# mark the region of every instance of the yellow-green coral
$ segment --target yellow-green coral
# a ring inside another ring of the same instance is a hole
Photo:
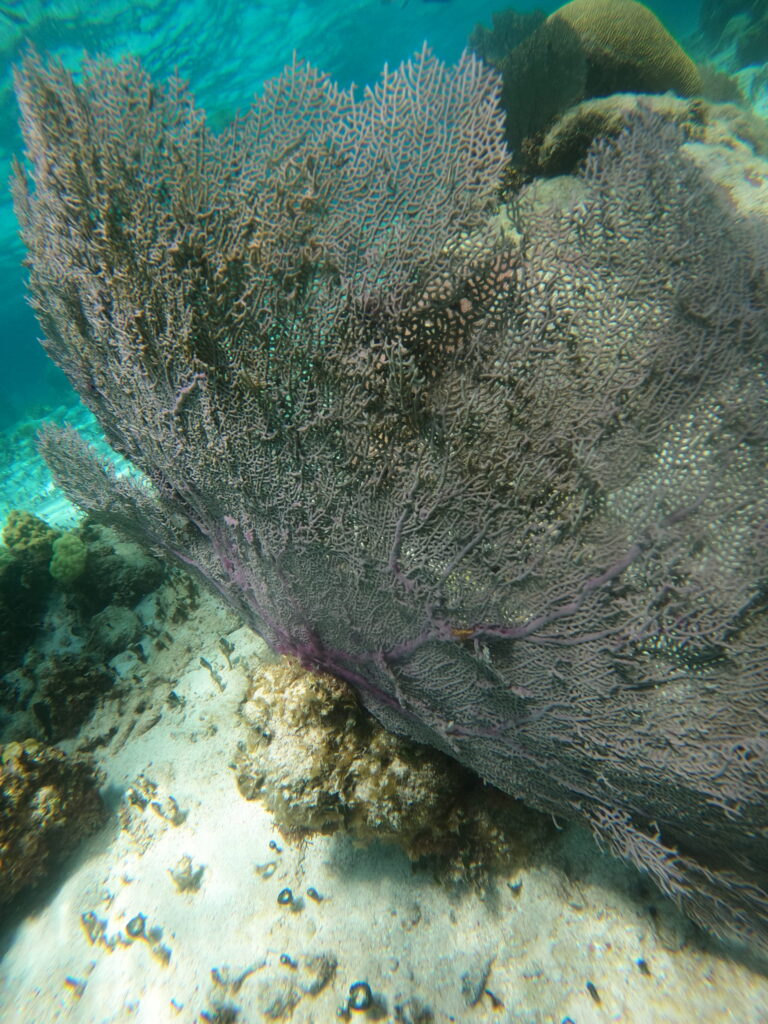
[[[652,92],[663,92],[670,89],[684,96],[694,95],[701,90],[700,75],[695,64],[647,6],[634,0],[573,0],[553,13],[548,20],[549,24],[559,20],[566,23],[577,35],[591,64],[627,70],[637,76],[634,83],[629,83],[623,88]]]
[[[86,545],[75,532],[65,532],[52,543],[52,555],[49,565],[50,575],[59,582],[66,584],[72,582],[82,575],[85,568],[88,550]]]

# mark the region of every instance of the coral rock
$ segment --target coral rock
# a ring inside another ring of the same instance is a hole
[[[514,861],[518,863],[532,843],[540,842],[546,832],[542,819],[490,787],[483,787],[472,775],[440,753],[387,732],[360,708],[352,688],[330,675],[303,670],[292,658],[267,666],[253,679],[240,713],[250,727],[249,744],[237,756],[238,786],[247,799],[261,797],[287,835],[344,830],[360,842],[378,839],[398,842],[412,859],[439,853],[448,874],[482,882],[487,869]]]
[[[35,741],[10,743],[0,747],[0,876],[3,880],[0,902],[7,901],[23,889],[41,879],[56,861],[69,852],[81,838],[94,831],[103,822],[104,812],[98,792],[98,779],[89,759],[81,755],[67,757],[59,748],[43,746]]]

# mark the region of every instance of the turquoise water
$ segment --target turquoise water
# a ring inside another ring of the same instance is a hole
[[[456,60],[476,22],[490,23],[491,12],[504,6],[495,0],[341,0],[268,0],[254,3],[247,0],[176,2],[169,0],[133,3],[75,0],[23,3],[10,1],[0,5],[0,181],[7,183],[11,158],[21,147],[11,76],[13,64],[28,43],[59,55],[69,67],[77,67],[83,51],[105,53],[114,57],[129,53],[139,55],[153,74],[163,78],[176,71],[190,83],[199,102],[214,121],[225,121],[237,110],[246,107],[262,80],[278,73],[294,52],[334,75],[343,84],[374,81],[384,63],[396,64],[420,47],[425,38],[443,61]],[[4,370],[0,391],[0,427],[41,403],[53,404],[73,398],[64,379],[36,347],[37,328],[23,297],[22,251],[6,189],[0,198],[0,364]],[[694,30],[698,16],[698,3],[668,3],[651,5],[679,38]],[[518,10],[541,8],[549,12],[559,5],[549,3],[517,3]]]

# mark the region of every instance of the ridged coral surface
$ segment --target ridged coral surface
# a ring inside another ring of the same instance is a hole
[[[580,40],[589,59],[596,62],[607,62],[635,69],[635,73],[644,80],[631,87],[650,92],[671,89],[683,96],[693,95],[700,91],[701,81],[696,65],[648,7],[634,0],[572,0],[550,15],[549,22],[560,20],[572,28]]]

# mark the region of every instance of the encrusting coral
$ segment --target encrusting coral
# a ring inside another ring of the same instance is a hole
[[[89,758],[83,755],[66,756],[59,748],[44,746],[32,739],[22,743],[10,743],[0,747],[0,898],[0,905],[30,885],[38,881],[85,836],[93,832],[104,821],[105,813],[98,791],[98,778]]]
[[[2,533],[3,543],[14,556],[23,561],[26,567],[32,569],[49,563],[52,553],[53,544],[61,532],[51,527],[42,519],[25,510],[12,510],[8,515]]]
[[[246,799],[260,798],[274,815],[277,824],[287,837],[343,831],[362,843],[377,839],[398,843],[413,861],[425,856],[437,856],[442,874],[482,884],[493,869],[520,863],[528,850],[536,846],[548,832],[548,821],[491,787],[484,786],[474,775],[438,752],[388,732],[361,709],[351,687],[330,675],[304,670],[294,659],[286,658],[263,667],[253,679],[240,711],[250,731],[236,758],[237,784]]]
[[[573,173],[584,158],[596,138],[616,138],[638,112],[651,109],[667,120],[681,127],[687,140],[725,147],[730,151],[747,149],[765,158],[768,153],[768,124],[752,112],[730,103],[714,103],[699,98],[688,100],[670,94],[655,96],[623,93],[585,101],[569,109],[551,125],[538,146],[530,146],[530,161],[541,175],[553,176]]]
[[[132,606],[157,587],[166,572],[162,564],[140,548],[106,528],[86,523],[74,531],[59,532],[28,512],[18,510],[9,514],[3,534],[7,546],[0,546],[0,683],[4,692],[0,708],[0,742],[30,737],[54,743],[73,735],[114,682],[114,672],[105,662],[137,639],[141,626]]]

